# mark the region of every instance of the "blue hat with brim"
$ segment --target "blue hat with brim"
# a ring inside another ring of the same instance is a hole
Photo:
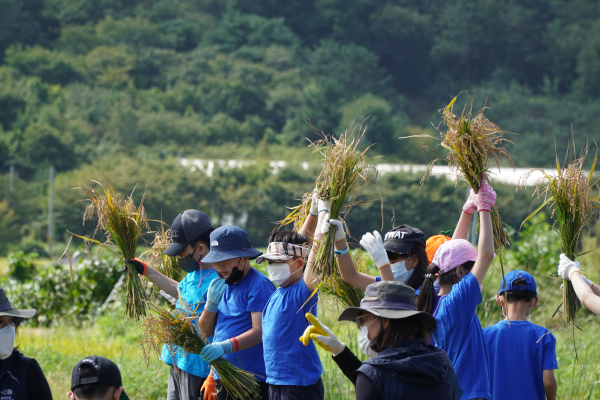
[[[529,273],[525,271],[519,270],[514,270],[507,273],[504,279],[501,279],[500,286],[499,295],[501,295],[505,290],[504,282],[506,281],[506,292],[517,291],[528,291],[533,293],[537,295],[537,289],[535,280],[533,276]],[[514,284],[514,281],[518,279],[522,279],[527,283],[524,285],[520,285]]]
[[[253,248],[252,249],[248,233],[243,229],[236,226],[226,225],[214,230],[210,235],[210,251],[202,260],[203,263],[212,263],[224,261],[230,259],[242,257],[247,257],[250,259],[255,259],[263,253]]]

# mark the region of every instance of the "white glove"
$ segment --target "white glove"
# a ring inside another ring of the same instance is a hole
[[[378,231],[373,231],[373,233],[368,232],[363,235],[360,241],[361,246],[367,250],[372,260],[376,265],[379,268],[390,264],[386,251],[384,248],[382,238]]]
[[[338,339],[335,334],[332,333],[330,329],[321,323],[314,315],[307,313],[306,317],[312,325],[306,328],[304,333],[300,338],[300,340],[306,347],[311,339],[317,343],[320,347],[336,356],[342,352],[346,346],[345,344]]]
[[[341,221],[334,219],[329,219],[329,212],[325,216],[321,226],[321,234],[324,234],[330,231],[331,227],[335,228],[335,233],[334,242],[345,238],[345,235],[343,225]]]
[[[563,254],[561,254],[558,269],[558,273],[563,279],[570,280],[571,275],[576,271],[580,271],[580,265],[578,261],[573,261],[571,260]]]
[[[162,296],[173,305],[175,305],[177,301],[177,299],[171,296],[162,290],[160,290],[159,293]]]
[[[323,211],[329,212],[330,210],[330,201],[328,200],[323,200],[319,199],[318,202],[318,213],[322,212]]]
[[[310,208],[309,213],[314,216],[318,216],[319,206],[318,208],[319,202],[318,196],[316,190],[316,188],[313,192]]]

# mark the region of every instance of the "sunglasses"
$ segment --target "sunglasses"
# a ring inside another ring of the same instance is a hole
[[[357,317],[354,322],[355,322],[359,330],[363,327],[365,317]],[[367,328],[368,328],[380,317],[376,317],[368,326],[367,324]]]

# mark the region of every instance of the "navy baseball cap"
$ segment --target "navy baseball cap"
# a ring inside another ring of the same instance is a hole
[[[211,230],[212,226],[210,218],[205,214],[199,211],[190,209],[180,213],[175,219],[170,229],[172,242],[164,252],[164,254],[173,257],[179,255],[187,247],[189,243],[198,238],[203,234]]]
[[[205,263],[212,263],[240,257],[249,257],[249,259],[255,259],[263,253],[253,248],[252,249],[248,233],[243,229],[236,226],[228,225],[215,229],[210,235],[210,252],[201,260]]]
[[[406,254],[413,248],[415,244],[419,244],[426,248],[426,238],[424,233],[420,230],[407,225],[402,225],[397,227],[396,227],[386,233],[383,244],[385,250],[399,254]]]
[[[536,283],[533,276],[529,273],[525,271],[519,270],[514,270],[505,274],[505,278],[501,279],[500,286],[499,294],[501,295],[505,290],[504,285],[505,280],[506,282],[506,291],[528,291],[532,292],[537,295]],[[526,284],[524,285],[514,285],[514,280],[521,279],[525,280]]]

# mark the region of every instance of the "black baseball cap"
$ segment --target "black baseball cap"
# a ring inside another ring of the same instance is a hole
[[[399,254],[406,254],[413,248],[415,244],[420,244],[425,250],[426,244],[426,238],[424,233],[420,230],[407,225],[401,225],[394,228],[386,233],[383,244],[385,250]]]
[[[211,219],[205,214],[196,210],[186,210],[178,215],[173,222],[170,230],[171,234],[172,243],[163,253],[169,256],[176,256],[182,252],[187,246],[191,242],[212,229]]]
[[[86,385],[96,384],[119,387],[122,386],[121,374],[117,365],[109,359],[99,356],[94,355],[85,358],[78,363],[77,363],[72,372],[71,390]],[[80,375],[81,368],[84,364],[93,367],[95,374],[82,378]]]

